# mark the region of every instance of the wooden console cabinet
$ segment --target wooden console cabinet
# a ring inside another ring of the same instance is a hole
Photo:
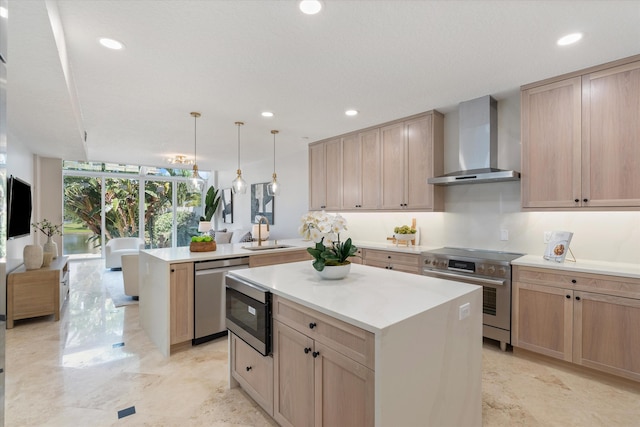
[[[60,312],[69,292],[69,280],[68,257],[57,257],[49,266],[34,270],[26,270],[23,265],[8,275],[7,288],[7,329],[13,328],[15,320],[48,315],[54,315],[56,321],[60,320]]]

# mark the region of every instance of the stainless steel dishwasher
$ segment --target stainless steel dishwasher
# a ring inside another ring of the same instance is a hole
[[[225,277],[228,271],[249,268],[249,257],[238,257],[218,260],[195,262],[194,307],[194,338],[191,344],[196,345],[227,335],[225,309],[226,305],[225,294]]]

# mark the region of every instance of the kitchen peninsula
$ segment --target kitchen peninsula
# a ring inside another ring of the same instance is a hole
[[[280,425],[333,425],[337,424],[389,426],[446,425],[480,426],[482,422],[481,400],[482,328],[482,287],[423,276],[353,264],[349,275],[341,281],[321,280],[308,261],[232,271],[229,276],[269,289],[273,295],[273,358],[262,356],[232,334],[230,340],[230,387],[241,385]]]

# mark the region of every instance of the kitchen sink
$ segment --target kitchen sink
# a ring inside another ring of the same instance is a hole
[[[293,247],[292,245],[272,244],[268,244],[270,245],[254,246],[243,246],[242,249],[244,249],[254,251],[267,250],[276,249],[280,249]]]

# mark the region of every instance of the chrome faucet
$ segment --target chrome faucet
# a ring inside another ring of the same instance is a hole
[[[262,229],[261,225],[263,221],[263,219],[267,226],[267,231],[269,231],[269,224],[268,220],[266,216],[261,216],[258,222],[258,246],[261,246],[262,242],[261,235],[261,231]]]

